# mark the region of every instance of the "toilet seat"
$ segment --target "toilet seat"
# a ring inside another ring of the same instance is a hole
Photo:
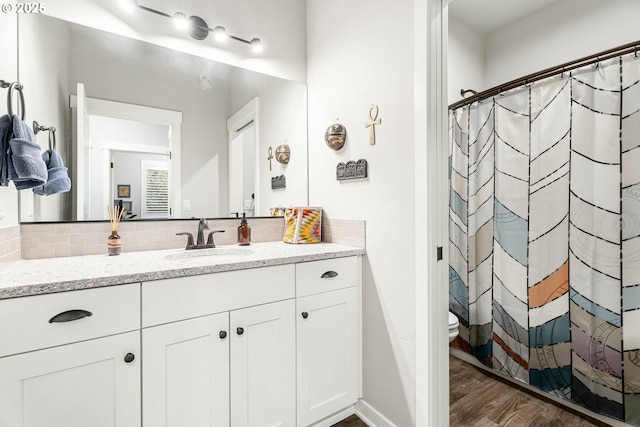
[[[449,312],[449,342],[453,341],[458,335],[459,321],[458,317],[454,314],[451,312]]]
[[[459,325],[459,321],[456,315],[451,312],[449,312],[449,329],[457,329]]]

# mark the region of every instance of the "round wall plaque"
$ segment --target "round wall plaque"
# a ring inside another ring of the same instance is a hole
[[[340,150],[344,146],[346,139],[346,128],[342,124],[336,123],[328,127],[325,133],[325,139],[326,143],[331,149],[336,150]]]

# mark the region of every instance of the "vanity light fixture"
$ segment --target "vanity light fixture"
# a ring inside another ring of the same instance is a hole
[[[172,20],[177,28],[187,31],[191,37],[197,40],[203,40],[207,38],[209,33],[213,33],[214,39],[218,42],[223,42],[230,38],[237,41],[250,45],[252,52],[257,53],[264,51],[260,38],[254,38],[248,40],[228,34],[224,26],[217,26],[212,29],[208,25],[204,19],[198,16],[187,16],[181,12],[176,12],[172,15],[138,4],[136,0],[120,0],[121,7],[128,12],[132,12],[138,9],[168,18]]]
[[[213,30],[213,35],[215,40],[219,42],[225,42],[229,38],[224,27],[220,26],[216,26]]]
[[[132,13],[138,5],[137,4],[136,0],[120,0],[119,3],[122,9],[126,11],[128,13]]]
[[[176,28],[180,30],[186,30],[188,27],[188,21],[187,17],[184,13],[180,12],[176,12],[173,16],[173,21]]]
[[[263,47],[260,39],[258,38],[254,38],[249,42],[252,48],[252,50],[254,53],[258,53],[263,51]]]

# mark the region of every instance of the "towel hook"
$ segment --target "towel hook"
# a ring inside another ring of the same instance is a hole
[[[21,118],[23,121],[25,117],[25,105],[24,96],[22,91],[23,87],[22,84],[16,81],[17,82],[10,83],[8,87],[9,88],[7,100],[7,111],[12,122],[13,120],[13,110],[12,105],[13,91],[16,90],[18,91],[20,104]]]

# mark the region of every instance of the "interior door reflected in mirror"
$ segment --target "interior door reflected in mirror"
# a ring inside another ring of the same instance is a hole
[[[254,216],[256,211],[260,211],[259,204],[260,198],[257,191],[259,188],[256,182],[256,176],[257,136],[256,131],[258,124],[259,99],[256,97],[227,120],[229,164],[229,201],[230,215],[238,217],[244,215],[249,217]]]
[[[75,220],[108,220],[106,206],[115,205],[125,209],[125,219],[149,219],[172,218],[176,203],[180,200],[180,131],[183,113],[111,101],[106,101],[87,97],[83,84],[78,82],[77,89],[78,96],[70,96],[70,106],[72,110],[76,129],[74,143],[75,182],[79,184],[73,198]]]
[[[77,96],[69,97],[76,129],[73,147],[75,168],[74,181],[78,183],[73,212],[76,220],[108,220],[106,206],[118,206],[125,209],[124,219],[163,219],[172,218],[180,198],[180,133],[182,114],[178,112],[117,102],[87,98],[83,83],[77,83]]]

